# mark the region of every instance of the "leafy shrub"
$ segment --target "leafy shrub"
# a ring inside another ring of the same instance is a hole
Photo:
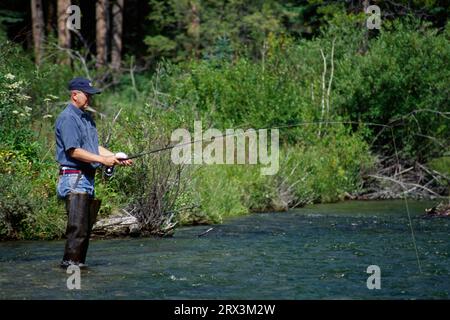
[[[440,33],[426,24],[409,19],[384,24],[379,36],[369,41],[369,51],[364,55],[358,55],[353,59],[345,59],[340,66],[341,72],[336,75],[336,90],[339,106],[352,120],[394,125],[393,132],[379,127],[372,128],[372,138],[378,134],[376,145],[383,153],[393,154],[394,149],[392,133],[401,156],[408,159],[413,158],[423,162],[432,157],[442,155],[443,150],[442,145],[450,139],[450,132],[447,118],[439,113],[450,111],[448,103],[448,84],[450,80],[450,72],[448,66],[448,55],[450,48],[448,29]]]
[[[16,180],[16,177],[11,175],[2,173],[0,176],[0,187],[2,191],[0,194],[0,237],[5,238],[17,238],[21,237],[22,233],[25,229],[25,219],[33,207],[33,203],[29,196],[31,189],[21,182]]]

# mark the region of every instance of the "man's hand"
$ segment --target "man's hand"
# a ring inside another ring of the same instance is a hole
[[[129,159],[125,160],[120,160],[119,158],[119,161],[120,165],[127,166],[131,166],[133,163],[133,161]]]
[[[101,146],[99,146],[99,152],[100,156],[105,159],[101,163],[108,167],[116,165],[128,166],[132,165],[133,161],[125,158],[127,158],[127,156],[125,153],[121,152],[115,154],[113,153],[109,150]],[[112,158],[113,159],[117,160],[113,162]],[[108,160],[108,163],[103,162]]]
[[[120,166],[121,162],[117,157],[113,155],[114,156],[101,156],[102,160],[101,163],[106,166],[109,167],[111,167],[117,164],[119,164]]]
[[[128,166],[132,165],[133,161],[129,159],[127,159],[128,157],[125,153],[121,152],[119,152],[115,154],[115,155],[120,162],[121,165]]]

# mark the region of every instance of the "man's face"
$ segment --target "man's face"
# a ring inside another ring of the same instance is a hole
[[[81,91],[75,90],[73,91],[72,92],[71,97],[76,106],[84,109],[86,107],[90,104],[91,99],[91,95],[88,94]]]

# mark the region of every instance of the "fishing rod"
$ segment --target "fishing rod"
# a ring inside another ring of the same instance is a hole
[[[120,154],[124,154],[122,153],[119,154],[118,159],[120,161],[129,160],[141,157],[147,155],[164,151],[172,149],[176,146],[182,146],[180,145],[172,145],[165,147],[143,152],[129,156],[124,157],[120,157]],[[109,177],[113,176],[114,172],[114,166],[108,166],[110,167],[105,167],[104,174],[108,177]]]
[[[168,146],[150,150],[128,156],[123,153],[119,153],[118,161],[130,160],[142,157],[143,156],[170,150],[176,147],[181,147],[201,142],[211,142],[218,138],[218,139],[237,135],[245,133],[243,132],[238,133],[234,132],[232,133],[218,136],[214,136],[209,139],[205,139],[190,141],[185,143],[173,145]],[[361,124],[360,122],[354,121],[313,121],[309,122],[300,122],[298,123],[259,129],[256,130],[265,130],[284,129],[298,127],[311,124]],[[108,178],[114,175],[114,166],[110,166],[105,168],[104,173]],[[388,127],[392,126],[382,124],[374,123],[365,123],[364,124],[373,126]]]
[[[232,133],[234,134],[227,134],[219,136],[214,136],[209,139],[205,139],[190,141],[185,143],[173,145],[168,146],[150,150],[128,156],[122,156],[120,155],[126,155],[122,153],[119,153],[118,159],[119,161],[130,160],[142,157],[143,156],[170,150],[176,147],[180,147],[198,143],[198,142],[213,141],[217,138],[224,138],[224,137],[236,135],[236,133]],[[111,177],[114,173],[114,166],[109,166],[111,167],[106,167],[104,172],[107,177]]]

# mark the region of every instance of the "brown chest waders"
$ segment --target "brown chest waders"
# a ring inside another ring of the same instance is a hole
[[[101,204],[101,200],[90,197],[89,193],[81,192],[76,192],[72,191],[66,198],[66,210],[68,218],[66,233],[66,242],[63,260],[61,263],[61,267],[67,267],[72,264],[77,265],[81,267],[86,266],[85,262],[92,228],[95,223],[99,209]],[[81,177],[81,173],[80,172],[72,189],[75,190]]]

